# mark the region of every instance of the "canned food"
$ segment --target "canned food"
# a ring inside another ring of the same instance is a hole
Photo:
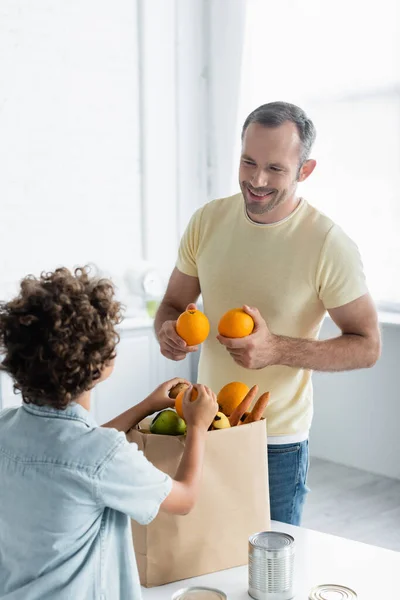
[[[227,600],[227,595],[220,590],[214,588],[204,587],[190,587],[178,591],[172,596],[171,600]]]
[[[309,596],[309,600],[353,600],[358,597],[355,591],[347,587],[341,585],[333,584],[324,584],[316,587],[312,589]]]
[[[256,600],[291,600],[294,596],[293,582],[294,571],[295,542],[293,537],[285,533],[272,531],[268,531],[255,534],[249,538],[249,595]]]

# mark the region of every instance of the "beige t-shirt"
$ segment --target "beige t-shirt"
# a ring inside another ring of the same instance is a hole
[[[237,365],[216,338],[219,319],[229,309],[246,305],[257,307],[273,333],[298,338],[316,339],[326,310],[344,305],[368,293],[360,256],[356,245],[342,230],[327,217],[303,200],[289,217],[277,223],[266,225],[253,223],[247,215],[242,194],[213,201],[205,205],[194,214],[182,238],[176,267],[183,273],[199,278],[205,313],[209,318],[211,326],[210,335],[201,348],[198,381],[209,386],[217,393],[228,382],[241,381],[250,386],[258,384],[261,392],[270,390],[271,396],[265,415],[267,419],[269,436],[291,436],[309,431],[313,410],[311,372],[303,369],[280,366],[273,366],[258,370],[250,370]]]

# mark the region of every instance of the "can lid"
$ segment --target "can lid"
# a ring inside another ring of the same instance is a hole
[[[294,544],[294,538],[288,534],[280,532],[272,531],[265,531],[267,532],[262,532],[252,535],[249,539],[250,544],[254,547],[264,549],[272,552],[286,549]]]
[[[178,591],[172,596],[171,600],[227,600],[226,594],[220,590],[214,588],[204,587],[190,587]]]
[[[347,587],[341,585],[333,584],[324,584],[315,587],[311,591],[309,596],[309,600],[353,600],[357,598],[357,595],[355,591]]]

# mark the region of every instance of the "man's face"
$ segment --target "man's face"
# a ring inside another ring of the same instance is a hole
[[[281,205],[295,193],[299,174],[301,142],[295,125],[290,122],[286,122],[279,127],[266,127],[257,123],[251,123],[245,131],[242,144],[242,152],[239,171],[239,182],[245,201],[247,212],[251,215],[262,215],[270,212]]]

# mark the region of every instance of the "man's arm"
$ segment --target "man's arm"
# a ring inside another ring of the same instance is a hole
[[[264,320],[257,309],[243,307],[253,318],[255,322],[254,332],[246,338],[230,340],[218,335],[219,341],[223,344],[236,362],[245,368],[258,369],[273,365],[278,365],[327,372],[342,371],[372,367],[378,360],[381,350],[381,340],[376,309],[370,296],[367,294],[343,306],[328,311],[332,319],[341,330],[341,335],[336,338],[325,340],[314,340],[300,339],[276,335],[270,332]]]
[[[188,352],[192,352],[198,349],[196,346],[192,347],[188,346],[178,335],[175,328],[176,321],[179,315],[186,310],[187,306],[196,302],[200,294],[200,289],[199,278],[187,275],[175,268],[171,275],[166,292],[157,312],[154,323],[154,327],[155,333],[160,344],[161,353],[168,358],[176,361],[184,359]]]
[[[372,367],[380,357],[381,349],[381,339],[376,310],[370,296],[368,294],[343,306],[328,311],[332,319],[342,332],[337,338],[319,341],[295,339],[277,336],[276,341],[278,364],[320,371],[341,371]]]

